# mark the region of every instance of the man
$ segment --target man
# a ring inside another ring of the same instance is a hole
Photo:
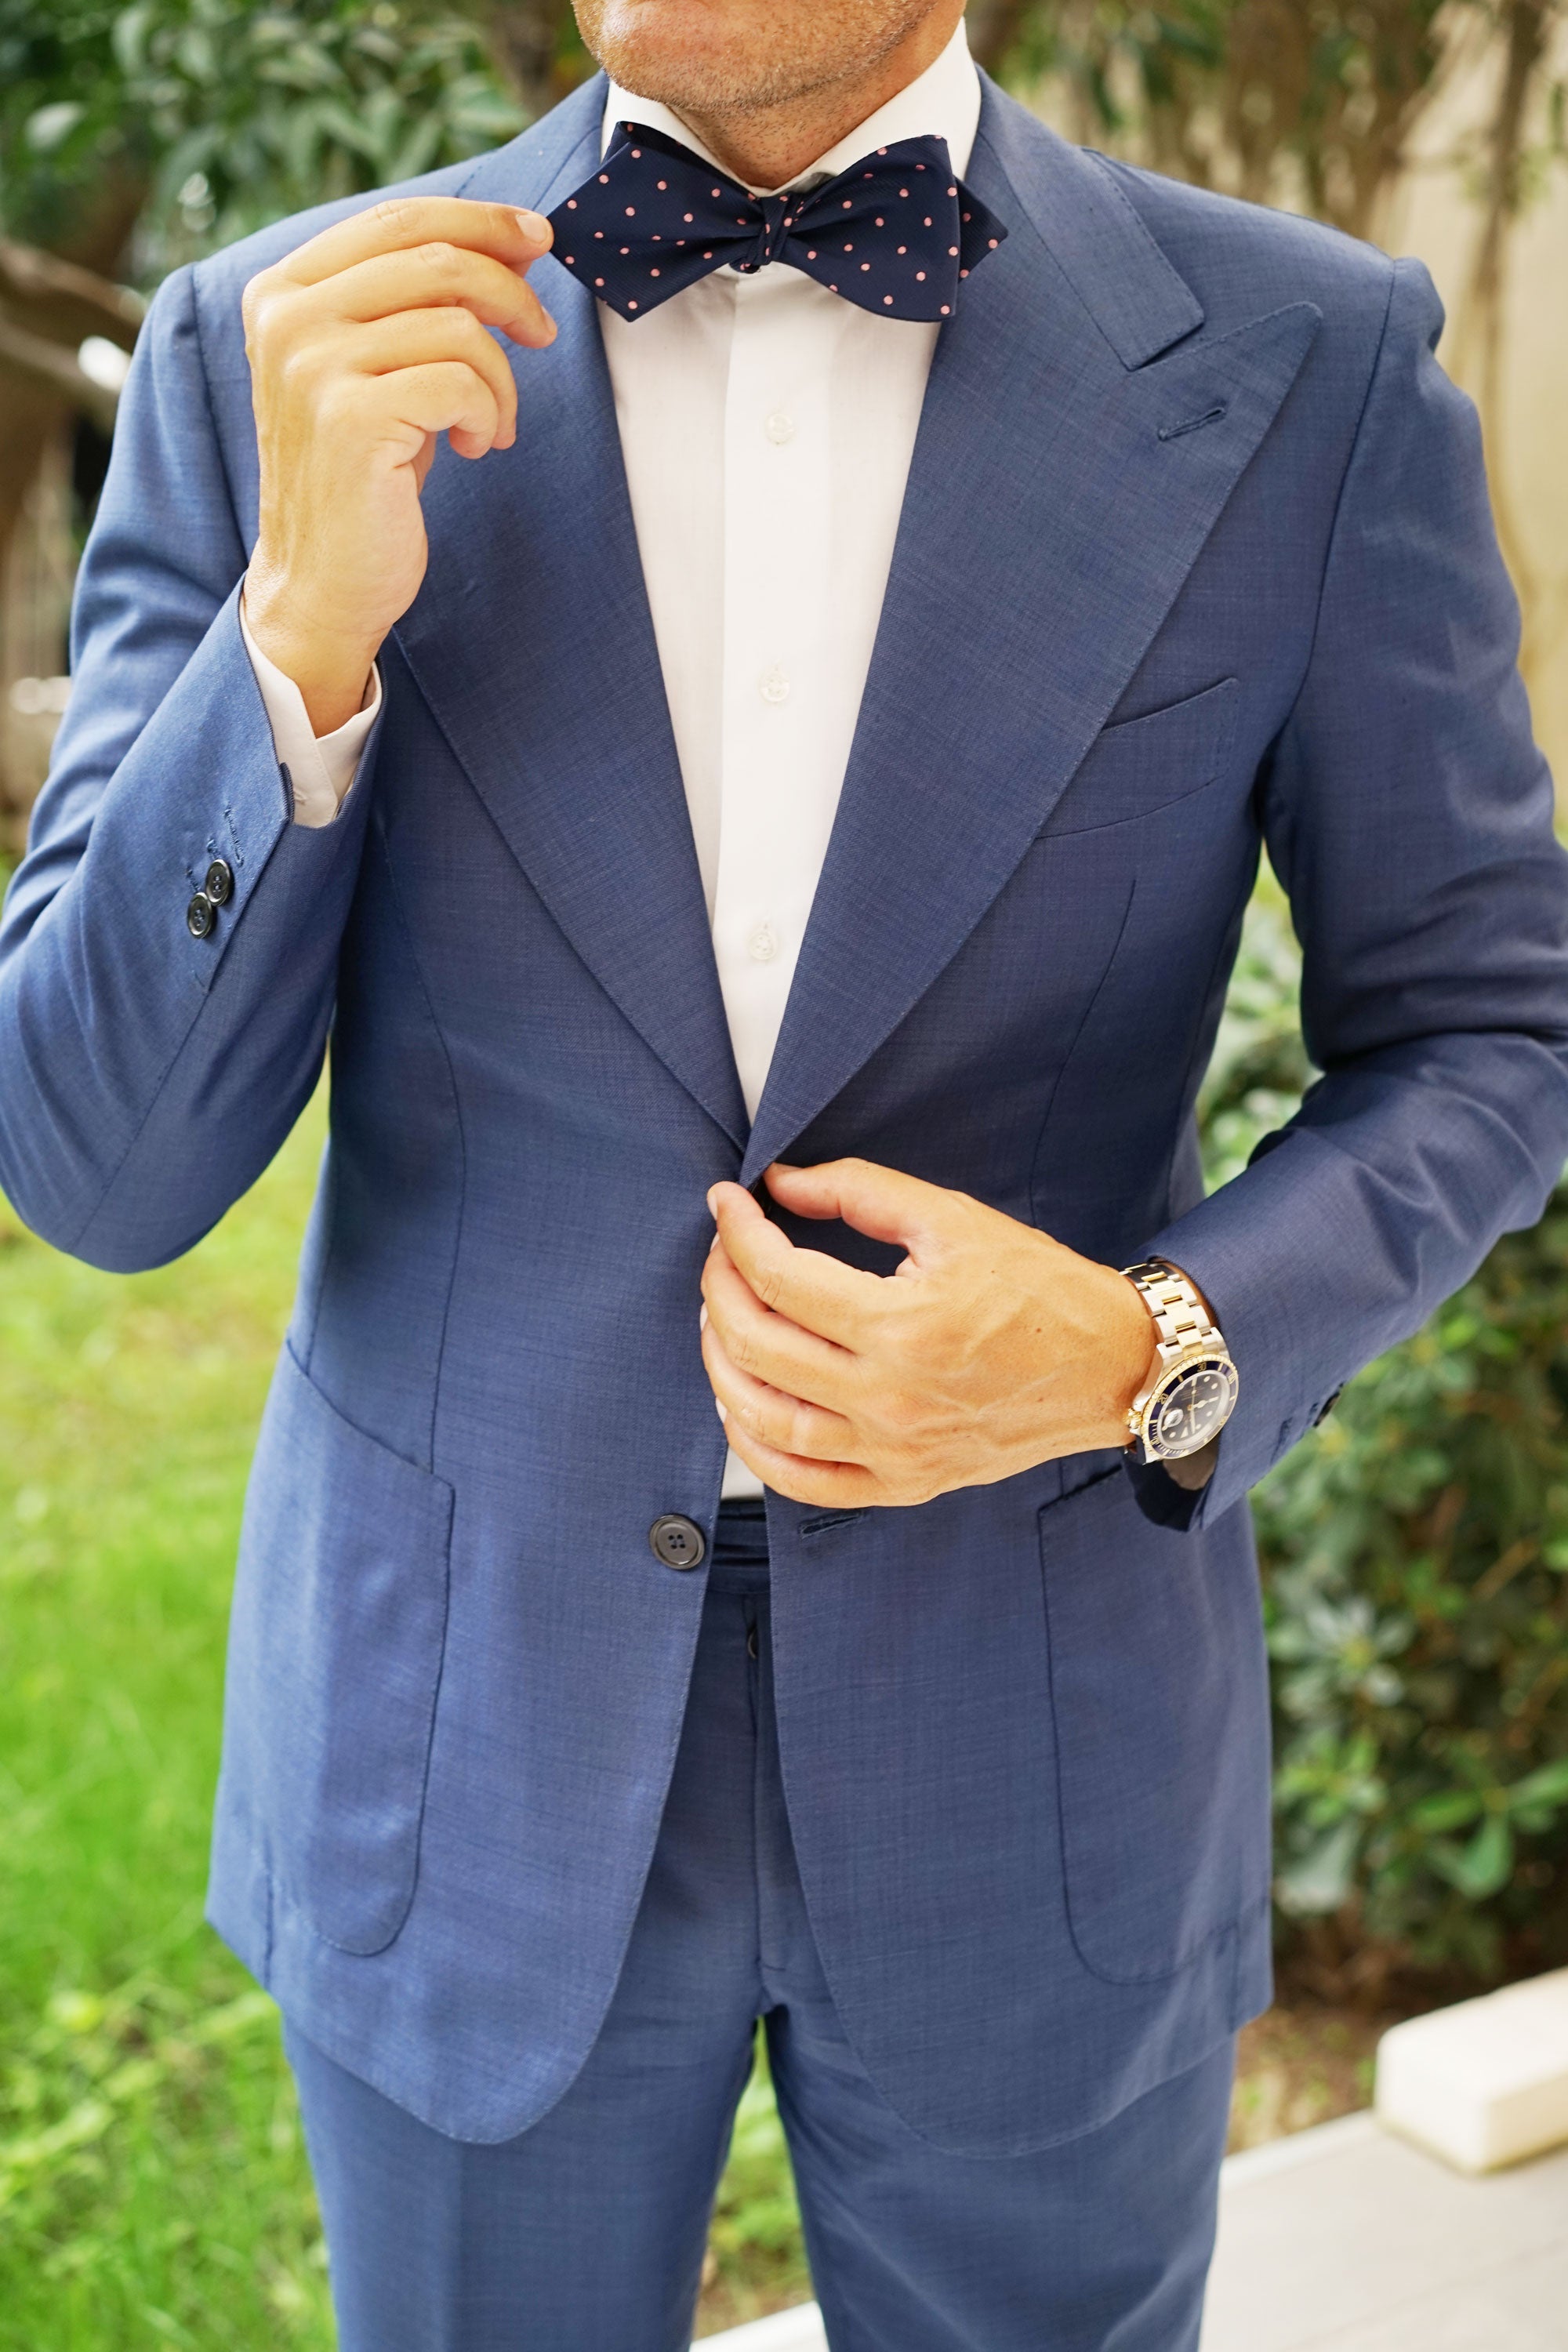
[[[210,1916],[282,2004],[323,2205],[344,2352],[669,2352],[687,2342],[710,2200],[762,2015],[835,2352],[1169,2352],[1195,2346],[1236,2028],[1268,1999],[1268,1699],[1245,1495],[1366,1360],[1418,1324],[1504,1229],[1533,1220],[1568,1148],[1568,902],[1469,412],[1434,362],[1439,310],[1419,267],[1070,149],[974,74],[951,0],[580,0],[584,36],[609,71],[499,154],[274,228],[167,284],[140,347],[79,599],[73,699],[4,930],[0,1176],[41,1233],[100,1265],[145,1266],[186,1250],[267,1164],[332,1054],[332,1139],[253,1476],[237,1591]],[[1251,1170],[1205,1202],[1192,1118],[1262,838],[1293,902],[1318,1086]]]

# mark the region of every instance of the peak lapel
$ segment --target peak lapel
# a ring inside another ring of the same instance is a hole
[[[431,551],[425,586],[396,634],[404,656],[449,742],[540,898],[625,1016],[738,1147],[748,1125],[729,1039],[699,869],[644,584],[594,298],[550,258],[532,279],[560,330],[548,352],[509,350],[519,386],[519,438],[512,450],[465,463],[442,444],[423,496]],[[605,84],[599,76],[546,121],[540,131],[485,160],[462,193],[546,210],[596,165]]]
[[[749,1182],[793,1141],[873,1053],[950,961],[1005,884],[1121,697],[1310,349],[1321,314],[1299,303],[1220,339],[1201,339],[1202,309],[1104,168],[1051,135],[989,86],[968,181],[1012,231],[965,287],[956,320],[942,331],[929,383],[879,634],[835,828],[742,1177]],[[1224,415],[1197,433],[1166,433],[1223,404]]]

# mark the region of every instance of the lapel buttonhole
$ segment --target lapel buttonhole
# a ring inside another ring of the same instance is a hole
[[[1220,403],[1204,413],[1175,425],[1159,426],[1158,439],[1167,442],[1197,431],[1211,424],[1222,420],[1227,413],[1227,404]]]

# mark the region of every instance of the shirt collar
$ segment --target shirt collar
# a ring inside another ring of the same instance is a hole
[[[955,175],[962,176],[968,169],[981,111],[981,84],[968,47],[965,24],[962,18],[946,47],[924,71],[786,184],[791,189],[818,178],[835,176],[875,148],[926,134],[945,138]],[[628,118],[679,141],[717,169],[717,160],[679,115],[659,102],[641,99],[611,82],[606,100],[600,152],[607,152],[617,121]]]

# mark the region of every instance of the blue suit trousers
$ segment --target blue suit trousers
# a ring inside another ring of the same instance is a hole
[[[800,2197],[806,2244],[833,2352],[1196,2352],[1234,2054],[1230,2040],[1099,2128],[1021,2158],[944,2154],[900,2121],[872,2085],[846,2035],[813,1937],[793,1850],[773,1716],[766,1541],[759,1512],[728,1505],[722,1513],[680,1748],[649,1877],[608,2019],[577,2078],[544,2118],[511,2140],[484,2146],[444,2137],[290,2032],[289,2042],[326,2226],[342,2352],[681,2352],[689,2342],[710,2208],[762,2017]]]

